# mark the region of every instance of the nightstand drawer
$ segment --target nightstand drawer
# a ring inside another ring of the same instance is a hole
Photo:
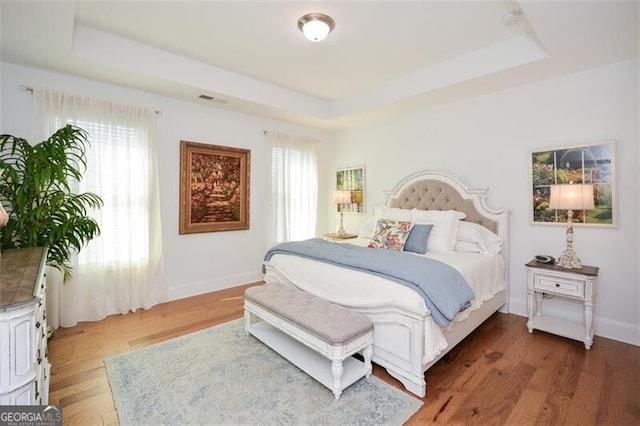
[[[540,291],[570,296],[584,299],[585,296],[584,287],[584,280],[575,280],[566,278],[562,278],[541,274],[535,276],[534,289]]]

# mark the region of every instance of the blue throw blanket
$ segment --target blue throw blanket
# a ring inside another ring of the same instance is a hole
[[[282,243],[270,249],[265,256],[265,261],[269,261],[274,254],[288,254],[312,259],[373,274],[399,283],[415,290],[424,298],[434,320],[441,326],[447,326],[457,313],[469,306],[474,294],[466,281],[458,271],[445,263],[433,259],[411,255],[393,250],[375,249],[342,243],[334,243],[318,238],[308,240]]]

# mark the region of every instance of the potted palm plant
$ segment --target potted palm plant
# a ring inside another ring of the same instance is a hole
[[[0,135],[0,200],[7,210],[8,218],[4,227],[0,228],[0,249],[47,246],[47,264],[59,270],[66,281],[71,275],[70,257],[75,253],[79,252],[84,245],[100,233],[99,224],[88,215],[88,209],[102,207],[102,199],[94,193],[74,194],[69,183],[73,180],[80,181],[86,168],[86,150],[89,145],[88,134],[82,129],[68,124],[58,130],[46,140],[33,146],[27,140],[10,135]]]

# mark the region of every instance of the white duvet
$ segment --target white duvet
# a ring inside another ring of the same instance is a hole
[[[276,254],[268,262],[282,275],[301,289],[340,304],[356,307],[378,306],[388,304],[399,306],[422,313],[429,312],[422,297],[412,289],[392,281],[370,274],[296,256],[281,254]],[[483,302],[491,298],[506,287],[504,279],[505,263],[501,255],[492,255],[464,252],[455,252],[451,254],[428,253],[424,255],[407,253],[407,255],[423,256],[444,262],[458,270],[470,286],[475,296],[470,307],[456,315],[450,327],[456,322],[466,319],[471,311],[478,309]],[[447,345],[442,329],[428,316],[425,326],[425,353],[424,362],[428,362],[436,357]],[[350,239],[348,243],[367,246],[369,239]]]

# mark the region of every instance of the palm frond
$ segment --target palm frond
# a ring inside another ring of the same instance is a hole
[[[48,245],[48,264],[60,270],[66,279],[71,276],[70,257],[81,250],[88,242],[101,232],[98,223],[87,215],[89,209],[98,209],[104,204],[99,195],[92,193],[75,194],[71,191],[70,179],[80,181],[87,166],[86,151],[90,145],[89,136],[83,129],[70,125],[66,125],[55,132],[46,140],[32,146],[27,140],[10,135],[0,135],[0,200],[7,208],[9,219],[7,225],[0,230],[0,244],[3,249]]]

